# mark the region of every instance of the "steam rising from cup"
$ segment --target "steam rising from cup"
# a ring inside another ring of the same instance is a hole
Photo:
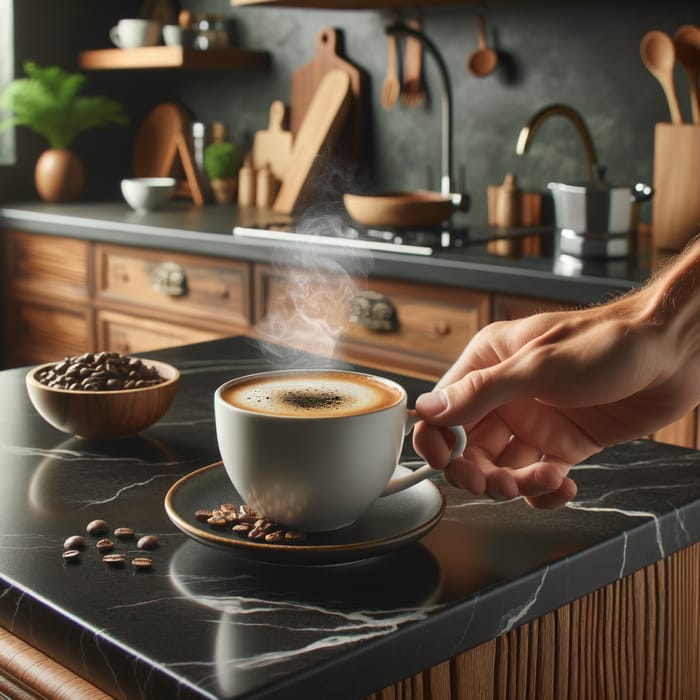
[[[268,306],[264,317],[255,329],[263,350],[274,363],[287,367],[301,367],[313,364],[304,354],[333,357],[338,342],[348,326],[350,305],[357,291],[356,280],[366,278],[371,257],[365,252],[357,253],[344,249],[341,256],[333,257],[321,245],[284,250],[273,263],[281,269],[280,278],[284,282],[268,295]],[[329,229],[339,235],[342,225],[340,218],[331,216],[308,217],[297,229],[306,234],[329,234]]]

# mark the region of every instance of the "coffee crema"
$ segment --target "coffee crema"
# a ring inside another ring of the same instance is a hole
[[[325,372],[321,371],[251,378],[231,386],[222,392],[222,398],[232,406],[253,412],[288,417],[304,417],[319,418],[357,415],[387,408],[400,402],[403,395],[399,389],[370,376],[343,372]]]

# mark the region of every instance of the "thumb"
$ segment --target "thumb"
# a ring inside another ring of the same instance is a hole
[[[518,379],[511,371],[511,363],[505,362],[495,366],[470,372],[462,378],[418,397],[415,406],[418,416],[427,422],[438,425],[452,425],[478,422],[491,411],[511,401],[530,396],[523,381]]]

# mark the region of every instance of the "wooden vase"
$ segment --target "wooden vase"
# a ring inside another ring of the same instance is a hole
[[[236,197],[237,185],[236,179],[212,179],[209,182],[215,201],[220,204],[225,204],[232,203]]]
[[[82,162],[76,153],[68,149],[49,149],[44,151],[37,161],[35,168],[35,185],[38,193],[42,200],[52,203],[75,201],[81,193],[84,185],[85,176]]]

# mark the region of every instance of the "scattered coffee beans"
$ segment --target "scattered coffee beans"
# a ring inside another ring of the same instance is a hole
[[[253,508],[245,504],[241,505],[238,509],[230,503],[225,503],[212,509],[199,509],[195,511],[194,516],[197,521],[207,523],[211,528],[220,530],[230,527],[231,531],[252,540],[271,544],[286,543],[298,543],[306,539],[307,535],[301,532],[289,530],[257,513]]]
[[[114,551],[119,543],[135,539],[136,535],[134,529],[130,527],[119,527],[114,530],[114,536],[118,540],[117,544],[109,538],[102,537],[94,544],[101,556],[102,563],[119,569],[125,562],[127,557],[125,553]],[[80,561],[80,550],[84,550],[86,546],[84,537],[78,535],[71,535],[64,540],[62,557],[66,563],[76,563]],[[96,519],[89,522],[86,527],[86,531],[93,536],[99,537],[109,532],[109,525],[105,520]],[[139,537],[136,546],[141,550],[151,550],[158,547],[158,537],[152,534],[147,534]],[[153,560],[149,557],[136,555],[130,561],[135,570],[143,571],[150,570],[153,565]]]
[[[104,538],[106,539],[101,539],[96,543],[96,547],[99,552],[107,553],[114,549],[114,544],[111,540]]]
[[[154,535],[145,535],[140,538],[137,543],[137,548],[144,550],[150,550],[155,549],[158,545],[158,538]]]
[[[72,563],[76,563],[80,557],[80,551],[77,549],[66,549],[62,555],[64,561]]]
[[[124,540],[133,539],[135,535],[135,531],[131,528],[125,527],[120,527],[115,529],[114,534],[118,539]]]
[[[112,352],[102,352],[98,353],[85,353],[79,356],[65,357],[62,361],[49,366],[37,375],[37,380],[41,383],[53,388],[83,391],[105,391],[138,388],[151,386],[164,382],[154,367],[145,365],[140,359],[122,355]]]
[[[95,536],[99,536],[105,534],[109,531],[109,526],[107,522],[101,519],[97,519],[92,521],[87,525],[86,530],[89,534]]]
[[[85,548],[85,541],[83,537],[79,535],[74,535],[69,537],[65,540],[63,545],[65,550],[72,550],[70,549],[79,550]]]
[[[122,553],[112,553],[110,554],[106,554],[102,557],[102,561],[107,564],[111,566],[119,566],[123,564],[126,560],[126,556]]]

